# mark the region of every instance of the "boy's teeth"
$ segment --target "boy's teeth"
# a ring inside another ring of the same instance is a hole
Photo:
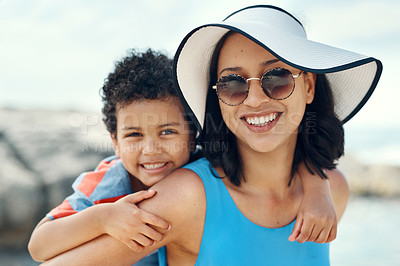
[[[142,165],[145,169],[149,169],[150,170],[160,168],[166,165],[168,163],[155,163],[153,164],[142,164]]]
[[[275,120],[278,115],[277,113],[272,113],[272,114],[259,117],[247,117],[245,118],[247,123],[252,125],[259,126],[264,126],[269,123],[270,123]]]

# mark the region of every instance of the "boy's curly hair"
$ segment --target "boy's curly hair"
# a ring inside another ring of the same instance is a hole
[[[133,49],[129,51],[127,56],[115,64],[115,70],[109,74],[105,81],[100,93],[104,105],[102,109],[103,119],[108,131],[114,135],[116,132],[116,119],[117,103],[119,109],[133,102],[131,101],[149,99],[149,100],[169,98],[170,96],[177,97],[172,76],[172,60],[160,53],[149,49],[145,52],[141,53]]]

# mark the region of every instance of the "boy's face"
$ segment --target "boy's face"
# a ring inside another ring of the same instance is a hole
[[[117,122],[117,130],[116,137],[112,137],[116,155],[121,158],[123,165],[130,174],[138,179],[146,186],[151,186],[158,182],[165,177],[175,169],[180,167],[188,162],[190,155],[190,143],[195,139],[191,137],[188,123],[184,119],[182,106],[178,98],[174,97],[158,100],[147,100],[135,101],[121,108],[117,108],[116,114]]]

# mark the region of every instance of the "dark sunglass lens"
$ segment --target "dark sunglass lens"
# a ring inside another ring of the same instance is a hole
[[[282,68],[276,68],[278,69],[273,69],[269,71],[263,76],[262,81],[262,87],[265,93],[271,98],[281,100],[279,99],[284,99],[288,97],[292,92],[294,88],[294,80],[290,71]]]
[[[219,98],[225,103],[231,105],[237,105],[243,102],[247,95],[247,85],[246,81],[242,78],[238,76],[234,75],[229,75],[221,78],[217,83],[218,93]]]

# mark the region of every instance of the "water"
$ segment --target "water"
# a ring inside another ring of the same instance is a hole
[[[379,265],[391,266],[400,265],[400,246],[399,242],[400,236],[399,226],[400,218],[400,200],[377,198],[368,198],[352,197],[349,202],[348,206],[342,219],[339,225],[337,238],[331,245],[331,266],[352,266],[356,265],[369,266],[381,266]]]
[[[339,225],[338,238],[331,244],[331,262],[333,266],[361,265],[366,266],[386,265],[389,266],[396,265],[400,266],[400,231],[398,225],[400,221],[400,199],[369,198],[353,197],[349,202],[347,209]],[[346,153],[351,155],[364,164],[386,164],[400,166],[400,126],[373,127],[369,126],[359,127],[353,127],[349,126],[345,127],[346,137]]]

